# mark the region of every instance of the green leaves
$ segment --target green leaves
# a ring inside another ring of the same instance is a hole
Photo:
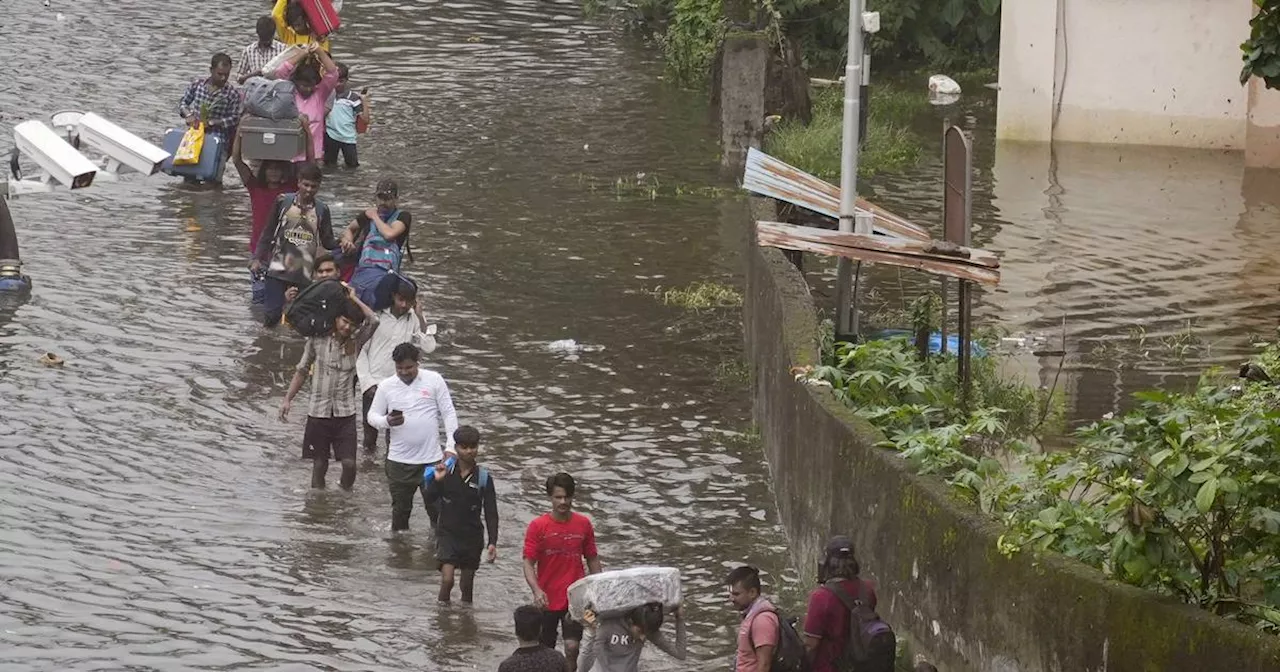
[[[1250,38],[1240,45],[1244,63],[1239,80],[1242,85],[1247,83],[1250,78],[1255,76],[1261,78],[1268,88],[1280,88],[1280,0],[1256,0],[1257,12],[1250,21],[1251,31]]]
[[[1210,478],[1204,481],[1196,495],[1195,502],[1197,509],[1202,513],[1208,513],[1213,506],[1218,490],[1219,481],[1215,478]]]

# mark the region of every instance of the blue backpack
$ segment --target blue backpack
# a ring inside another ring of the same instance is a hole
[[[482,491],[487,487],[490,479],[488,470],[483,466],[478,466],[477,481],[478,488]],[[424,486],[430,488],[435,483],[434,474],[434,470],[430,470],[424,473]],[[455,458],[449,458],[446,462],[447,473],[451,474],[455,472],[456,462]]]

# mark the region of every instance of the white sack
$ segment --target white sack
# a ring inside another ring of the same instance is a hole
[[[659,602],[670,608],[678,607],[683,599],[679,569],[666,567],[638,567],[629,569],[607,571],[585,577],[568,587],[569,611],[571,618],[581,621],[584,610],[589,608],[602,618],[612,617],[651,602]]]

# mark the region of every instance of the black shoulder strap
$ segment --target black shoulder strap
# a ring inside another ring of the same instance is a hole
[[[829,582],[823,584],[822,587],[835,595],[846,608],[848,611],[852,612],[856,609],[859,603],[865,605],[862,582],[858,580],[858,599],[856,601],[848,595],[846,591],[840,588],[838,583]]]

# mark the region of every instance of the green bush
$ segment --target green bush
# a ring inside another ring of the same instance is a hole
[[[1061,419],[1049,394],[999,379],[992,358],[975,358],[973,395],[966,413],[957,401],[954,358],[932,357],[921,360],[904,340],[837,345],[832,362],[797,375],[808,383],[830,387],[835,395],[887,434],[885,446],[895,449],[919,473],[938,475],[985,512],[1002,520],[1008,529],[998,542],[1002,553],[1055,551],[1093,566],[1118,580],[1178,597],[1187,602],[1272,632],[1280,632],[1280,388],[1270,380],[1229,379],[1211,371],[1191,394],[1140,393],[1141,407],[1122,416],[1105,419],[1077,432],[1078,445],[1073,450],[1047,453],[1035,450],[1036,436]],[[1259,367],[1280,372],[1280,345],[1271,344],[1257,358]]]
[[[924,94],[916,94],[888,87],[877,86],[872,88],[866,142],[859,156],[859,176],[866,177],[881,173],[901,172],[917,164],[923,152],[923,143],[908,127],[910,119],[927,104]],[[833,181],[839,179],[842,141],[842,92],[837,86],[823,91],[814,97],[813,118],[807,126],[796,120],[783,120],[766,139],[766,150],[774,156],[814,175]]]

